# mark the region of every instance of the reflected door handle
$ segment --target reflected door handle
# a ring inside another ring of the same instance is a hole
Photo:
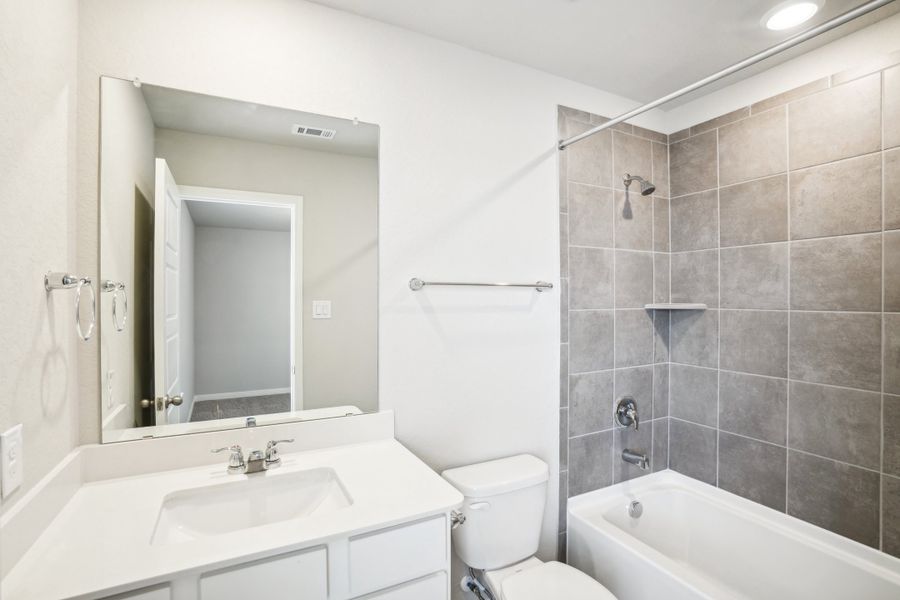
[[[179,406],[183,403],[183,395],[178,395],[174,396],[166,396],[155,398],[156,409],[160,411],[163,407],[167,408],[172,405]],[[140,402],[140,406],[145,409],[154,405],[154,400],[150,399],[142,399]]]

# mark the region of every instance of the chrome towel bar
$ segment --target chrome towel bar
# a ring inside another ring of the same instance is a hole
[[[553,289],[553,284],[548,282],[540,281],[532,283],[505,283],[501,282],[493,283],[465,282],[447,282],[427,281],[417,278],[412,278],[409,282],[410,289],[417,292],[427,286],[467,286],[490,287],[524,287],[533,288],[538,292],[542,292],[545,290]]]

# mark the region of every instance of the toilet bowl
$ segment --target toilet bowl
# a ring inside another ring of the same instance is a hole
[[[512,457],[446,470],[441,475],[464,494],[465,499],[461,511],[465,519],[452,533],[454,551],[466,565],[481,572],[479,580],[491,593],[495,600],[615,600],[615,596],[600,583],[574,568],[555,561],[544,563],[533,555],[537,552],[544,510],[549,469],[546,463],[531,455],[518,455]]]

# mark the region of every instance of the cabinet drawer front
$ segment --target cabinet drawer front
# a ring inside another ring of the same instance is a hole
[[[376,593],[357,600],[447,600],[448,596],[447,575],[444,571],[419,580]]]
[[[171,600],[171,587],[167,584],[132,591],[105,598],[102,600]]]
[[[350,589],[354,595],[364,594],[414,579],[428,574],[446,570],[448,564],[445,516],[441,516],[409,525],[405,525],[352,538],[349,543]]]
[[[247,600],[255,598],[269,600],[327,600],[327,552],[325,548],[317,548],[205,574],[200,579],[200,600]]]

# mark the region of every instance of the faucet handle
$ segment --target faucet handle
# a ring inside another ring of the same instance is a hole
[[[633,427],[636,432],[639,428],[639,419],[636,408],[637,407],[628,409],[627,415],[632,419],[633,423]]]
[[[633,397],[629,396],[622,396],[617,401],[615,416],[618,423],[624,427],[633,427],[634,430],[638,430],[639,424],[637,405]]]
[[[296,440],[292,439],[275,440],[271,440],[267,443],[266,450],[266,464],[268,468],[275,467],[280,465],[281,459],[278,453],[277,445],[284,443],[292,443]]]
[[[231,452],[229,459],[228,472],[231,473],[242,472],[245,466],[242,448],[238,445],[233,445],[211,450],[212,453],[219,453],[227,450]]]

